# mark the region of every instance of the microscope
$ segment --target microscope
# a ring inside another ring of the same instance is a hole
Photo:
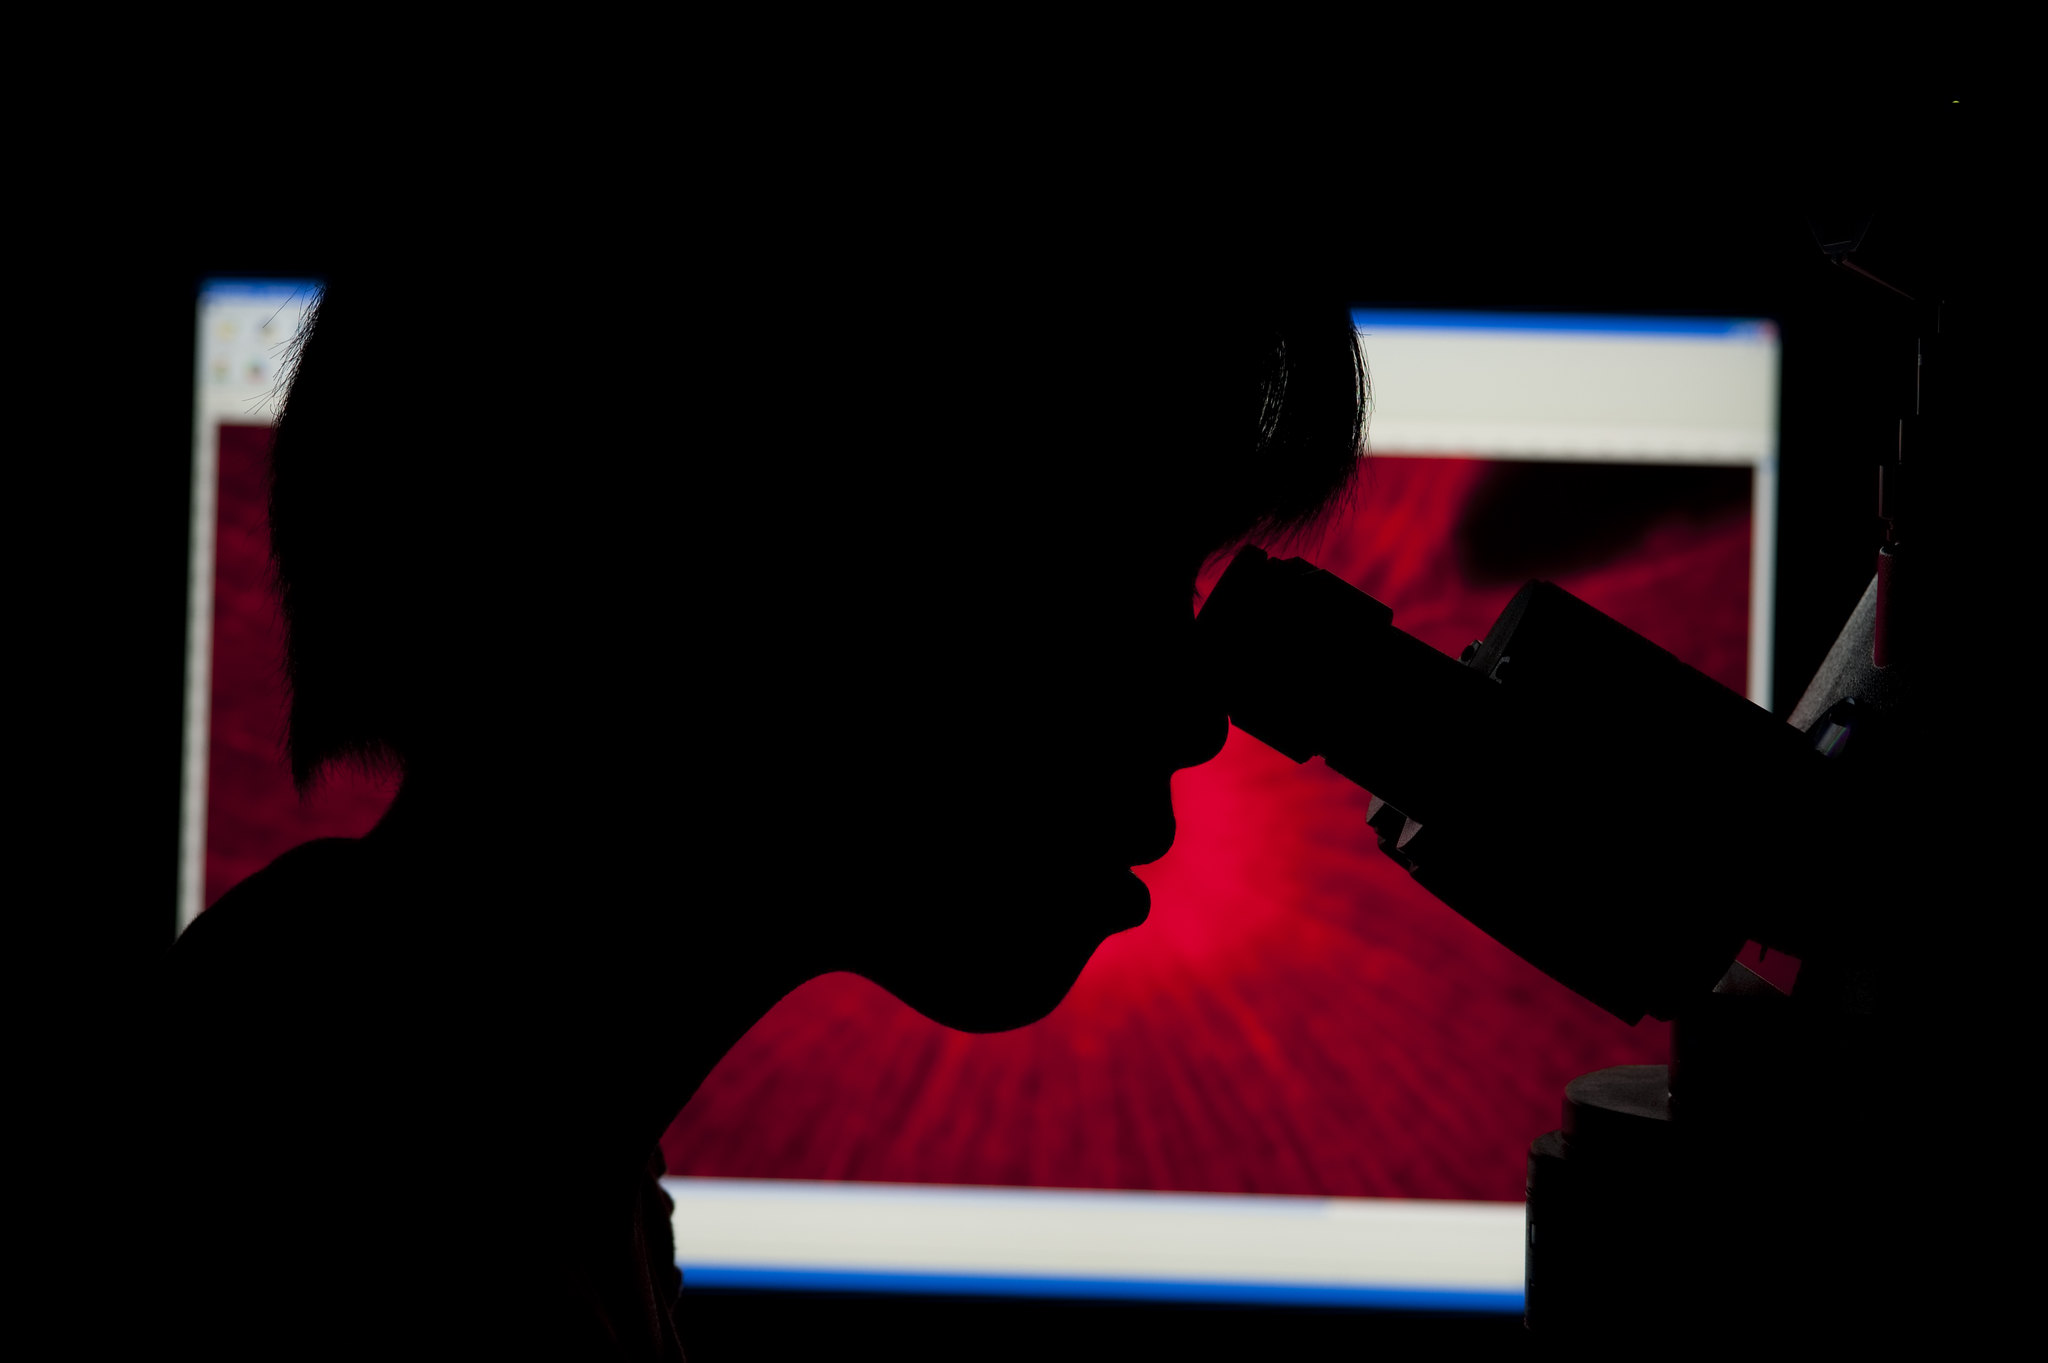
[[[1307,561],[1242,549],[1207,600],[1196,625],[1236,726],[1300,763],[1313,757],[1372,794],[1368,823],[1380,849],[1437,898],[1559,982],[1632,1025],[1647,1015],[1673,1023],[1670,1064],[1614,1067],[1579,1077],[1562,1094],[1562,1124],[1529,1147],[1525,1321],[1535,1340],[1567,1349],[1884,1342],[1915,1286],[1901,1203],[1928,1190],[1914,1169],[1915,1117],[1899,1100],[1916,1048],[1917,969],[1883,913],[1930,871],[1939,832],[1911,814],[1928,737],[1913,687],[1923,645],[1903,470],[1926,463],[1946,339],[1943,306],[1878,278],[1854,259],[1862,235],[1815,231],[1826,257],[1904,298],[1919,334],[1915,401],[1879,471],[1879,513],[1887,532],[1869,585],[1789,719],[1782,721],[1556,585],[1532,580],[1456,659],[1399,630],[1388,607]]]

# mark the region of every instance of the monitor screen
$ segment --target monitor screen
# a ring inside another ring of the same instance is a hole
[[[1167,857],[1140,870],[1155,905],[1144,927],[1109,938],[1054,1014],[1014,1033],[969,1036],[929,1022],[863,978],[820,977],[783,1000],[718,1066],[663,1139],[687,1289],[869,1290],[1520,1311],[1525,1157],[1530,1140],[1555,1126],[1564,1084],[1590,1069],[1667,1059],[1664,1025],[1627,1026],[1548,979],[1434,899],[1379,853],[1365,819],[1369,796],[1314,761],[1300,766],[1234,729],[1220,757],[1173,777],[1179,837]],[[1351,509],[1299,552],[1391,606],[1396,625],[1455,657],[1533,576],[1554,581],[1761,705],[1769,705],[1779,359],[1776,329],[1762,320],[1364,311],[1355,313],[1373,384],[1370,450]],[[295,797],[282,758],[281,636],[268,589],[263,476],[278,370],[315,283],[214,280],[201,291],[181,923],[297,842],[367,832],[393,791],[340,769],[307,801]],[[393,339],[393,382],[431,358],[432,335]]]

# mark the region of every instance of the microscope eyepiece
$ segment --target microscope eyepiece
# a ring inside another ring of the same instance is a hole
[[[1391,609],[1345,581],[1299,557],[1278,561],[1254,547],[1241,550],[1208,598],[1197,624],[1234,724],[1300,763],[1314,756],[1373,793],[1423,817],[1449,814],[1463,802],[1459,765],[1484,746],[1493,725],[1493,696],[1483,677],[1395,628]],[[1379,722],[1398,715],[1400,724]]]

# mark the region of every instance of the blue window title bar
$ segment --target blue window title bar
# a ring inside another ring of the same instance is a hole
[[[1356,309],[1352,313],[1354,325],[1362,332],[1407,329],[1509,331],[1557,333],[1666,335],[1754,342],[1775,337],[1775,327],[1769,320],[1635,315],[1623,315]]]
[[[278,304],[302,296],[309,301],[321,289],[321,281],[308,279],[247,279],[214,278],[203,281],[200,292],[203,300],[213,304],[260,303]]]

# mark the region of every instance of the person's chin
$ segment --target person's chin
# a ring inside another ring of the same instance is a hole
[[[974,951],[918,961],[914,970],[876,973],[869,976],[925,1017],[956,1030],[978,1033],[1010,1031],[1043,1020],[1066,998],[1096,950],[1109,936],[1141,925],[1149,917],[1150,889],[1125,867],[1097,881],[1085,899],[1070,894],[1064,914],[1012,910],[1018,931],[991,935],[975,944]]]

